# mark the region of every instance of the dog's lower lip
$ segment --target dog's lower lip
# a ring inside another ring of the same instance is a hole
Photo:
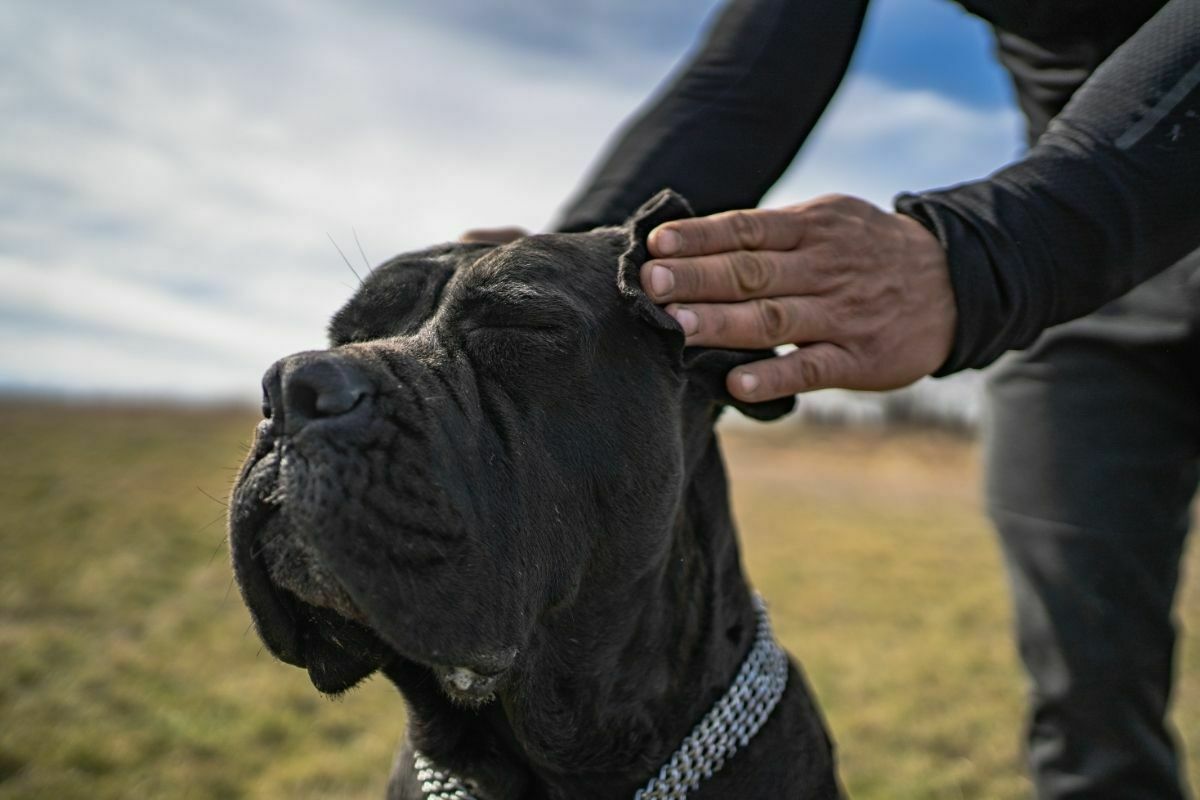
[[[261,534],[265,540],[260,547],[266,568],[273,584],[308,604],[329,609],[352,621],[366,624],[367,620],[360,608],[354,603],[337,577],[322,566],[311,550],[307,550],[286,530],[272,532],[269,526],[264,526]]]
[[[230,540],[233,564],[240,588],[253,617],[261,638],[281,660],[299,666],[304,664],[303,650],[293,605],[269,578],[258,548],[257,532],[275,510],[264,502],[260,495],[272,466],[265,458],[248,470],[244,484],[246,491],[236,493],[231,507]]]

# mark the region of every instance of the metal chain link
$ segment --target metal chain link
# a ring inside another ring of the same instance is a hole
[[[711,778],[739,748],[745,747],[760,729],[786,690],[789,667],[788,656],[774,640],[765,604],[758,594],[754,599],[758,618],[756,639],[730,689],[695,727],[656,776],[634,795],[634,800],[681,800],[703,780]]]
[[[427,800],[475,800],[461,780],[450,773],[438,770],[432,762],[421,753],[414,751],[414,765],[421,788]]]
[[[634,800],[682,800],[704,780],[712,777],[740,748],[745,747],[764,724],[786,689],[789,667],[788,657],[774,639],[764,601],[757,593],[754,598],[758,621],[756,639],[729,690],[708,712],[654,777],[634,794]],[[451,774],[437,770],[425,756],[417,751],[413,759],[426,800],[475,800],[461,780]]]

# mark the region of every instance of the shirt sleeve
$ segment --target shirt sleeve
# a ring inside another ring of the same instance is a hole
[[[671,187],[688,199],[699,215],[754,206],[788,166],[841,82],[860,32],[868,0],[728,0],[698,51],[672,81],[624,128],[564,212],[556,228],[565,232],[621,222],[661,188]]]
[[[939,238],[947,252],[958,313],[955,345],[938,375],[989,364],[1006,350],[1028,346],[1046,327],[1085,315],[1174,263],[1200,244],[1200,0],[1172,0],[1095,70],[1025,157],[988,178],[939,191],[899,196],[895,207],[921,222]]]

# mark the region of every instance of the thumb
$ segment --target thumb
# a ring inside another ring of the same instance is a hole
[[[726,379],[727,388],[734,397],[745,402],[761,402],[803,392],[858,383],[856,379],[856,363],[848,351],[832,343],[822,342],[800,347],[785,354],[762,360],[731,370]]]

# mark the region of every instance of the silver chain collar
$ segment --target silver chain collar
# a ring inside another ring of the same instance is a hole
[[[428,758],[418,751],[414,751],[414,765],[426,800],[477,800],[474,796],[469,793],[465,784],[457,777],[449,773],[438,770]]]
[[[756,593],[754,600],[758,620],[756,638],[729,690],[693,729],[656,775],[634,795],[634,800],[682,800],[704,780],[712,777],[740,748],[745,747],[761,728],[781,698],[786,688],[789,668],[788,656],[774,639],[764,601]],[[450,773],[438,770],[430,760],[419,752],[414,752],[414,765],[426,800],[477,800],[462,780]]]

